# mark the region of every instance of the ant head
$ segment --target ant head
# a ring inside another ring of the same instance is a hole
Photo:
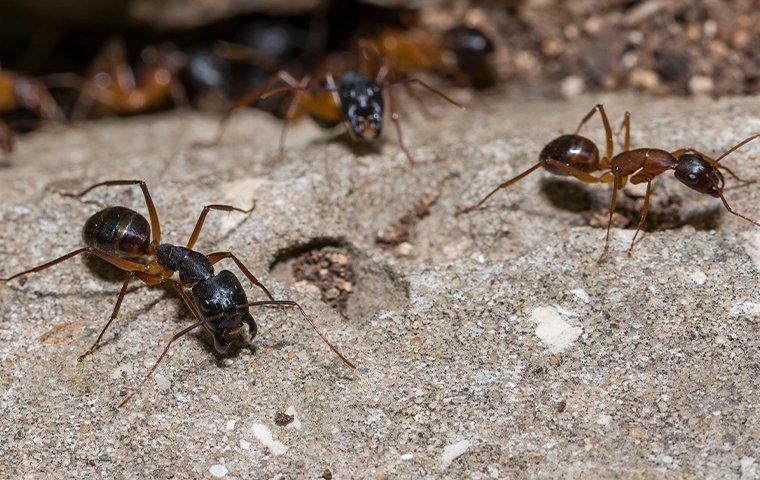
[[[677,179],[690,188],[701,193],[713,196],[718,197],[724,186],[724,178],[721,172],[714,166],[704,158],[703,154],[695,151],[687,151],[677,157],[677,164],[675,168],[675,175]]]
[[[341,108],[349,126],[350,134],[354,137],[362,140],[369,141],[376,139],[381,134],[384,109],[381,87],[373,80],[357,72],[348,72],[341,77],[338,88],[341,104]]]

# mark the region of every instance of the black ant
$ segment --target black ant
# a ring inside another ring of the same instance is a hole
[[[613,151],[613,140],[611,127],[603,105],[597,104],[581,121],[573,134],[564,134],[549,142],[542,150],[539,155],[539,161],[528,169],[499,185],[474,205],[460,209],[456,214],[467,213],[478,208],[497,192],[510,186],[541,167],[553,174],[563,176],[570,175],[585,183],[608,183],[612,181],[612,174],[605,170],[609,169]],[[601,117],[606,137],[606,148],[604,157],[600,158],[600,153],[595,143],[589,139],[578,134],[581,128],[598,110]],[[601,175],[597,177],[590,173],[600,171]]]
[[[349,70],[341,74],[336,83],[334,74],[329,71],[323,74],[325,86],[315,87],[312,77],[308,76],[299,81],[286,71],[280,70],[261,86],[240,99],[223,117],[212,145],[218,143],[232,114],[260,98],[264,99],[281,92],[295,92],[284,121],[279,143],[278,155],[282,155],[288,124],[301,112],[301,107],[316,120],[319,125],[328,128],[343,124],[352,140],[369,144],[381,135],[385,112],[386,100],[391,119],[394,123],[400,147],[411,164],[415,162],[404,141],[392,87],[399,85],[418,85],[438,95],[450,103],[460,108],[464,107],[443,93],[418,78],[410,78],[391,83],[388,78],[389,70],[386,66],[378,71],[374,79],[355,70]],[[286,86],[268,90],[278,81],[284,82]]]
[[[610,167],[613,183],[608,222],[604,246],[599,262],[603,260],[608,250],[611,224],[616,205],[617,192],[624,186],[629,176],[632,184],[646,183],[647,187],[639,221],[628,251],[629,257],[632,253],[636,238],[645,223],[648,212],[653,180],[658,176],[670,170],[680,182],[695,191],[721,199],[728,212],[760,227],[759,223],[733,210],[724,195],[724,176],[718,169],[723,169],[735,179],[745,184],[755,183],[752,181],[742,180],[728,168],[718,163],[724,158],[744,145],[760,137],[760,133],[750,136],[729,149],[714,160],[707,155],[692,148],[684,148],[671,152],[659,149],[647,148],[630,149],[630,113],[626,112],[622,125],[626,130],[624,150],[611,159]]]
[[[256,323],[248,307],[259,306],[286,308],[297,308],[317,334],[339,357],[348,367],[355,368],[326,338],[295,301],[274,299],[269,291],[231,251],[217,252],[206,255],[193,250],[209,211],[236,211],[249,214],[255,206],[246,210],[228,205],[208,205],[204,207],[185,246],[161,243],[161,232],[157,212],[145,182],[138,180],[115,180],[98,183],[76,194],[66,193],[62,195],[80,199],[89,192],[98,187],[138,185],[143,192],[150,220],[134,210],[119,206],[108,207],[92,215],[85,223],[83,230],[83,240],[86,245],[55,259],[0,280],[6,282],[29,273],[41,271],[83,253],[90,253],[127,272],[111,316],[91,347],[78,358],[80,362],[97,349],[104,334],[118,314],[129,284],[135,277],[152,287],[171,280],[182,299],[197,321],[173,336],[136,390],[119,405],[124,405],[152,375],[168,351],[172,343],[194,329],[202,327],[213,337],[215,349],[222,353],[229,351],[230,341],[226,338],[240,332],[244,323],[248,325],[251,338],[257,334]],[[214,264],[228,258],[233,261],[253,285],[261,289],[269,300],[249,302],[238,278],[227,269],[215,274]],[[146,265],[135,260],[142,257],[153,258]],[[179,272],[179,281],[171,279],[175,272]],[[189,296],[185,288],[192,288]]]

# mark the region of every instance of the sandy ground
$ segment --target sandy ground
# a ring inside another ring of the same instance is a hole
[[[656,181],[652,223],[630,259],[624,252],[634,231],[615,228],[609,261],[596,266],[604,232],[598,225],[610,194],[607,186],[585,186],[539,171],[496,197],[482,210],[455,218],[457,206],[475,201],[495,184],[534,163],[542,146],[560,132],[569,132],[596,101],[604,101],[616,126],[626,108],[633,112],[633,145],[670,149],[691,146],[714,155],[760,129],[760,98],[670,99],[613,95],[562,102],[515,103],[489,97],[465,113],[432,104],[434,119],[414,114],[405,118],[407,140],[418,162],[411,168],[396,146],[390,126],[380,150],[355,152],[338,136],[303,121],[293,129],[286,157],[276,162],[273,154],[280,123],[254,111],[239,116],[218,148],[199,148],[193,143],[212,136],[215,117],[183,113],[100,122],[28,135],[0,170],[0,276],[77,248],[83,221],[103,204],[119,204],[145,211],[139,190],[120,188],[93,192],[87,204],[57,195],[54,189],[78,189],[98,180],[135,177],[147,180],[160,213],[164,240],[183,244],[204,204],[258,205],[253,215],[212,213],[197,248],[204,252],[232,249],[279,298],[297,299],[358,369],[346,368],[293,312],[255,311],[260,334],[227,357],[217,356],[205,334],[191,334],[177,343],[148,386],[122,410],[115,405],[136,385],[172,334],[190,323],[190,315],[170,289],[133,286],[102,348],[80,365],[76,357],[90,346],[107,318],[120,287],[119,274],[91,259],[78,259],[0,287],[0,478],[583,478],[759,478],[758,386],[760,229],[724,212],[718,200],[691,192],[667,174]],[[345,304],[339,311],[325,303],[318,287],[295,277],[293,265],[302,254],[318,255],[323,247],[335,247],[345,254],[353,271]],[[741,176],[760,178],[760,141],[726,160]],[[737,210],[760,219],[760,189],[755,185],[726,192]],[[405,216],[410,221],[405,243],[387,246],[376,239]],[[623,196],[620,225],[632,224],[642,201],[634,190]],[[426,213],[409,217],[423,198],[433,199]],[[585,130],[592,139],[601,140],[598,118]],[[283,426],[284,413],[296,416]]]

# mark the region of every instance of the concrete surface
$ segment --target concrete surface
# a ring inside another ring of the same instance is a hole
[[[76,362],[103,326],[119,290],[119,276],[92,260],[76,259],[0,289],[0,478],[620,478],[759,478],[758,384],[760,230],[724,212],[719,201],[690,192],[671,176],[657,180],[653,210],[661,228],[644,235],[631,259],[624,255],[632,230],[614,229],[611,258],[598,268],[595,263],[604,236],[598,220],[608,200],[607,186],[579,186],[540,171],[495,197],[483,210],[455,218],[455,207],[474,201],[502,179],[532,164],[543,145],[561,131],[570,131],[596,101],[605,102],[616,125],[625,109],[633,110],[633,145],[673,149],[689,145],[714,154],[760,129],[760,99],[661,99],[623,95],[579,98],[568,103],[509,102],[489,97],[464,113],[430,102],[435,118],[407,114],[405,135],[419,163],[411,168],[396,146],[390,127],[381,151],[356,154],[338,137],[305,121],[293,129],[285,159],[273,159],[279,123],[256,111],[239,115],[221,145],[210,149],[193,146],[213,134],[214,116],[180,113],[99,122],[27,135],[0,173],[0,276],[78,247],[81,225],[103,202],[144,209],[137,189],[95,191],[87,204],[57,195],[53,189],[77,189],[101,179],[140,177],[148,181],[162,219],[164,241],[184,242],[203,204],[226,202],[245,207],[257,200],[253,216],[212,213],[198,245],[200,251],[235,250],[277,297],[297,299],[343,352],[359,365],[355,372],[342,365],[295,314],[275,311],[254,312],[261,328],[252,345],[227,358],[216,356],[204,334],[190,335],[178,342],[145,390],[122,410],[115,405],[140,380],[171,334],[189,324],[190,316],[170,289],[134,286],[102,348],[81,365]],[[349,251],[356,278],[343,314],[323,303],[315,286],[294,281],[291,265],[296,254],[332,244]],[[419,201],[425,188],[440,193],[429,214],[415,223],[406,243],[391,248],[375,240]],[[760,141],[726,161],[741,175],[760,179]],[[729,190],[728,199],[743,213],[760,219],[760,186]],[[642,201],[623,195],[621,224],[631,223]],[[598,118],[585,131],[599,140]]]

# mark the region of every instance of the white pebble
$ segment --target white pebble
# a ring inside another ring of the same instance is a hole
[[[562,95],[566,98],[573,98],[578,96],[584,92],[585,88],[585,82],[583,78],[575,75],[571,75],[563,79],[560,86],[560,90]]]
[[[611,416],[606,414],[602,414],[597,418],[596,423],[600,425],[605,426],[609,425],[612,420]]]
[[[695,270],[697,271],[692,272],[690,276],[693,281],[697,284],[699,285],[703,285],[706,283],[707,277],[705,273],[699,270]]]
[[[531,320],[536,323],[535,335],[546,344],[549,346],[550,351],[556,354],[561,352],[568,348],[582,333],[582,328],[573,326],[560,317],[559,313],[554,307],[539,307],[534,309],[531,314]]]
[[[462,440],[462,441],[449,445],[445,447],[441,456],[441,460],[440,465],[442,470],[444,470],[457,458],[463,454],[468,450],[470,446],[470,442],[466,440]]]
[[[236,420],[228,420],[226,423],[226,429],[228,430],[232,430],[234,429],[236,424]]]
[[[273,439],[270,429],[265,424],[254,424],[251,428],[252,431],[257,440],[268,449],[269,449],[273,456],[279,456],[287,452],[289,447],[280,442]]]
[[[291,429],[301,430],[302,426],[299,416],[294,406],[290,405],[286,410],[286,414],[293,417],[293,421],[288,424],[286,428],[293,428]]]
[[[570,291],[572,294],[585,303],[590,303],[591,299],[587,292],[583,289],[575,289]]]
[[[667,465],[672,464],[674,459],[670,456],[668,455],[664,455],[661,460],[663,464]]]
[[[712,92],[714,88],[714,82],[712,78],[707,76],[701,75],[695,75],[690,78],[688,84],[688,88],[691,93],[697,95],[708,94]]]
[[[413,454],[411,453],[407,453],[400,456],[401,460],[407,461],[413,459]]]
[[[249,450],[251,446],[251,443],[243,439],[241,439],[239,443],[241,449],[245,450]]]
[[[155,379],[157,387],[159,390],[164,391],[169,390],[171,386],[171,384],[164,376],[159,373],[155,373]]]
[[[219,464],[216,464],[211,467],[210,467],[209,471],[212,476],[216,478],[223,478],[228,473],[228,469],[223,465]]]

